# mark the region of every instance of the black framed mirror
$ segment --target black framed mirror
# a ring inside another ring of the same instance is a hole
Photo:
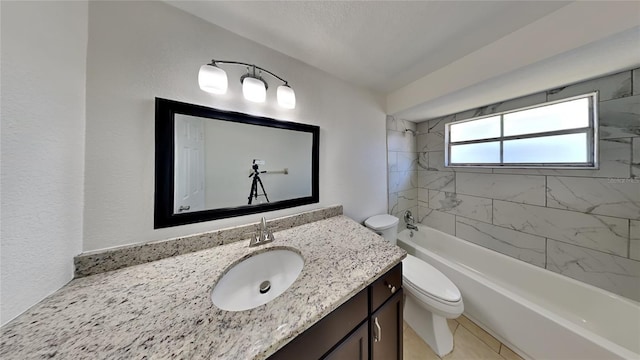
[[[156,98],[155,195],[154,228],[161,228],[276,210],[319,202],[319,127],[217,109],[160,98]]]

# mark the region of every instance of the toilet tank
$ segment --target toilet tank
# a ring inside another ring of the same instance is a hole
[[[397,217],[391,215],[385,214],[380,215],[376,215],[369,218],[365,222],[365,226],[378,234],[382,236],[388,241],[396,245],[397,237],[397,232],[399,220]]]

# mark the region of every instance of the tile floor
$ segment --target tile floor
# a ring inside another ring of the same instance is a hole
[[[438,357],[421,338],[404,322],[403,352],[404,360],[465,360],[480,359],[511,360],[524,360],[510,349],[463,315],[457,319],[453,320],[448,320],[449,325],[454,335],[454,350],[443,358]]]

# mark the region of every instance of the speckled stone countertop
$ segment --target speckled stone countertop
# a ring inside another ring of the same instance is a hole
[[[337,216],[275,233],[276,241],[264,246],[249,248],[247,240],[74,280],[2,328],[0,332],[0,359],[58,358],[63,359],[158,359],[170,358],[191,359],[265,359],[401,261],[407,253],[345,216]],[[269,303],[247,311],[231,312],[220,310],[211,303],[210,293],[215,283],[230,266],[255,253],[282,247],[297,249],[304,258],[304,267],[299,277],[288,290]]]
[[[257,223],[248,224],[170,239],[130,245],[116,248],[88,252],[78,255],[74,259],[76,277],[87,276],[159,260],[170,257],[198,251],[239,241],[248,237],[250,233],[255,233]],[[343,213],[342,205],[335,205],[329,207],[317,209],[269,220],[266,224],[274,231],[287,229],[339,215]]]

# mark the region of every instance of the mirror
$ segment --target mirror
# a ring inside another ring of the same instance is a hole
[[[164,99],[156,98],[156,140],[155,205],[154,228],[160,228],[275,210],[319,202],[319,127],[226,111]]]

